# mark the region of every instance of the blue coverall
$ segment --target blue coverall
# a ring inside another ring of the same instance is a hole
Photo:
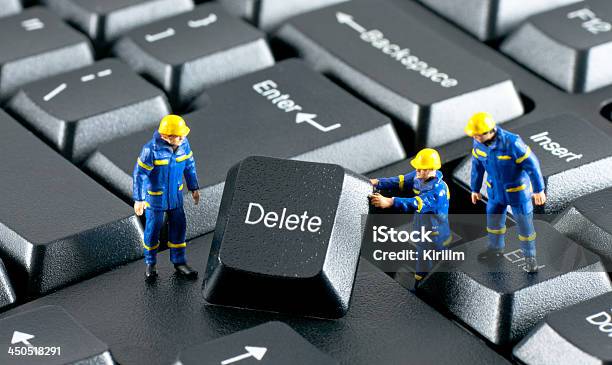
[[[432,231],[431,237],[433,242],[433,247],[437,250],[445,250],[452,240],[448,219],[448,214],[450,194],[447,184],[443,181],[443,174],[438,170],[435,177],[425,181],[416,178],[416,171],[406,174],[388,178],[380,178],[376,188],[383,190],[398,190],[403,193],[411,191],[416,195],[411,198],[394,197],[393,207],[398,210],[407,213],[415,212],[413,226],[415,230],[420,230],[423,226],[425,230]],[[432,263],[422,259],[424,250],[432,248],[425,242],[417,243],[418,260],[416,266],[416,274],[421,277],[431,270]]]
[[[506,230],[506,212],[509,205],[517,222],[522,251],[525,257],[535,257],[536,253],[535,243],[536,239],[536,234],[533,223],[533,215],[532,192],[543,192],[545,187],[538,159],[520,137],[497,126],[495,139],[488,145],[474,140],[472,153],[471,192],[480,192],[485,172],[487,173],[486,186],[488,199],[487,206],[487,229],[489,240],[489,249],[502,251],[505,246],[504,238]]]
[[[146,265],[155,264],[157,252],[159,245],[159,237],[164,221],[164,212],[168,217],[169,228],[168,233],[168,243],[171,261],[175,264],[186,264],[186,220],[183,208],[183,192],[184,188],[183,177],[185,178],[186,186],[189,191],[195,191],[199,188],[194,157],[187,139],[185,139],[175,152],[169,143],[162,140],[159,133],[155,132],[153,138],[147,143],[143,147],[134,169],[133,176],[133,201],[146,201],[146,207],[145,211],[146,223],[144,234],[144,255]]]

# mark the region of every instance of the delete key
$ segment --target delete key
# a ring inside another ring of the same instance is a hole
[[[258,157],[249,157],[233,167],[228,173],[203,286],[203,295],[208,303],[229,306],[326,318],[338,318],[344,316],[348,310],[358,263],[362,238],[362,216],[368,213],[368,196],[373,191],[369,179],[336,165]]]

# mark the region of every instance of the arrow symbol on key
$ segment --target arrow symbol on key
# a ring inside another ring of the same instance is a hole
[[[354,17],[346,13],[338,12],[337,11],[336,16],[338,23],[343,24],[345,24],[360,33],[365,33],[366,29],[354,21]]]
[[[28,341],[34,338],[36,336],[25,333],[17,331],[14,331],[11,342],[12,345],[19,343],[24,343],[22,344],[29,346],[27,347],[32,347],[32,344]]]
[[[297,113],[296,116],[296,123],[299,124],[305,122],[313,126],[319,130],[325,133],[336,129],[342,126],[340,125],[342,124],[337,123],[327,127],[322,126],[322,125],[315,121],[317,115],[315,114],[303,113]]]
[[[267,351],[267,348],[263,347],[256,347],[246,346],[244,347],[247,352],[241,355],[236,356],[221,362],[221,365],[228,365],[248,358],[252,357],[259,361],[262,359]]]

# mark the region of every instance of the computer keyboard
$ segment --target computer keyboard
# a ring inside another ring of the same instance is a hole
[[[0,163],[0,364],[493,364],[574,364],[611,362],[610,323],[612,204],[612,67],[609,62],[612,16],[607,0],[545,0],[520,2],[499,0],[0,0],[0,125],[3,137]],[[439,264],[416,290],[399,275],[383,272],[363,253],[357,262],[359,225],[367,210],[368,177],[396,176],[411,171],[409,157],[425,146],[438,148],[443,160],[442,170],[452,194],[450,214],[472,213],[480,232],[460,231],[453,246],[468,255],[466,262]],[[506,129],[520,134],[541,161],[549,198],[537,222],[539,273],[528,274],[510,223],[506,253],[497,273],[485,273],[475,254],[486,246],[483,204],[469,204],[469,163],[472,142],[462,132],[468,117],[478,111],[490,111]],[[150,139],[163,115],[181,114],[192,128],[189,140],[197,162],[202,197],[199,206],[186,197],[188,263],[201,274],[196,282],[176,275],[164,243],[158,258],[158,280],[145,282],[143,256],[143,220],[133,215],[132,172],[142,145]],[[271,212],[322,217],[320,245],[308,251],[283,246],[288,231],[309,236],[283,217],[275,228],[254,225],[254,235],[236,219],[252,202]],[[295,263],[291,279],[279,264],[281,257]]]

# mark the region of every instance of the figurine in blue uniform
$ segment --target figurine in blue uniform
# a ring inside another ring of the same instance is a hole
[[[197,272],[186,264],[186,219],[183,207],[183,191],[185,187],[190,191],[196,205],[200,201],[199,187],[194,157],[186,137],[190,130],[181,116],[169,115],[162,119],[158,129],[154,134],[152,139],[144,145],[134,169],[133,176],[133,190],[134,208],[136,215],[141,216],[145,213],[146,225],[144,233],[144,254],[146,266],[146,278],[151,279],[157,276],[156,263],[160,232],[164,223],[164,214],[168,219],[168,246],[170,250],[170,258],[178,274],[186,277],[193,278],[197,277]]]
[[[479,255],[479,259],[485,261],[502,257],[505,244],[504,239],[506,229],[506,212],[509,205],[512,209],[512,213],[517,222],[522,251],[525,258],[525,269],[529,272],[537,272],[536,247],[536,234],[533,223],[533,209],[532,198],[536,205],[543,205],[546,201],[544,181],[537,158],[519,136],[498,127],[490,114],[482,112],[474,115],[469,121],[464,132],[474,139],[471,160],[471,200],[474,205],[482,199],[481,190],[486,171],[487,207],[487,229],[489,240],[488,249]]]
[[[431,236],[434,250],[444,250],[451,243],[452,237],[448,221],[448,214],[450,195],[449,188],[443,179],[443,175],[439,170],[441,166],[441,159],[439,153],[433,149],[428,148],[421,150],[410,163],[416,170],[407,174],[388,178],[371,179],[371,183],[378,190],[392,190],[402,192],[413,192],[415,197],[385,197],[378,193],[370,196],[372,205],[379,208],[392,208],[405,213],[415,213],[413,225],[417,231],[422,227],[426,230],[432,232]],[[415,280],[417,284],[432,269],[432,263],[422,259],[424,249],[431,249],[427,243],[421,242],[417,244],[418,259],[416,266]]]

